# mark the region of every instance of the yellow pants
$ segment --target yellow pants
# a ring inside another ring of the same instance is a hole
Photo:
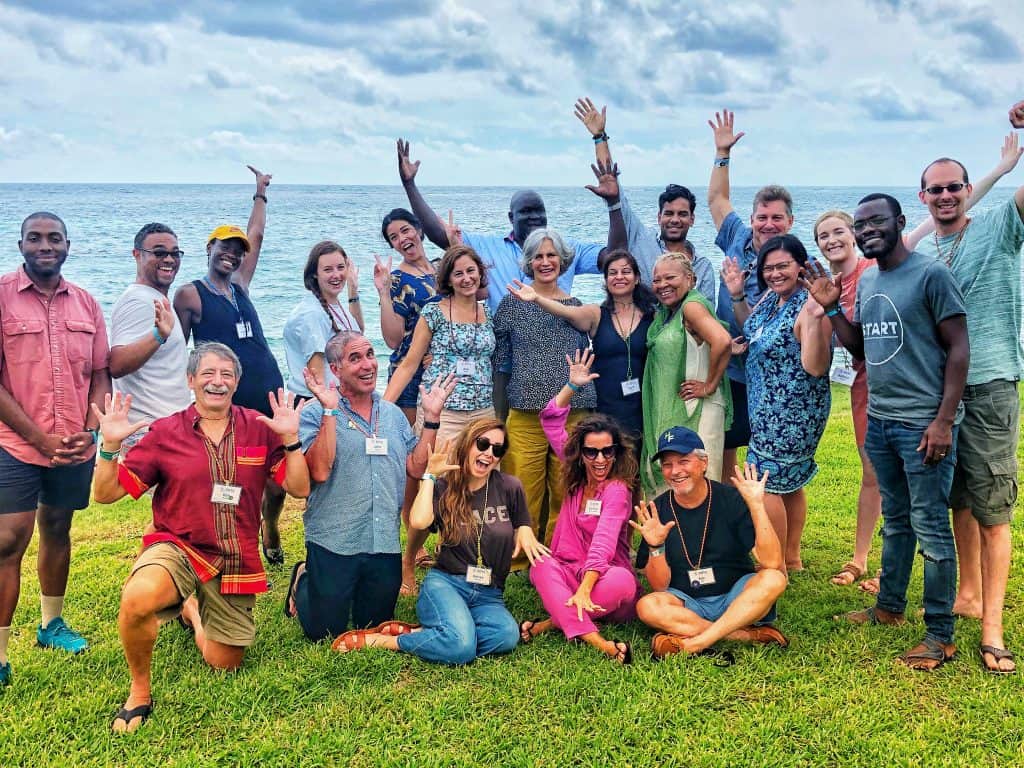
[[[510,448],[502,460],[501,470],[517,477],[523,484],[532,525],[539,541],[549,545],[563,498],[561,479],[562,464],[551,449],[541,426],[538,412],[510,409],[506,421]],[[587,411],[575,410],[569,413],[566,426],[567,431],[586,415]],[[528,567],[528,561],[523,554],[513,561],[512,570],[520,570]]]

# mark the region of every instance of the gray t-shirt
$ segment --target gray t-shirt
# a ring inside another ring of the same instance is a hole
[[[186,342],[178,319],[174,316],[174,326],[166,341],[137,371],[113,380],[113,391],[133,396],[128,418],[134,421],[143,419],[152,420],[165,417],[187,408],[193,398],[186,379],[188,352]],[[154,301],[167,298],[154,288],[140,284],[131,284],[113,306],[110,325],[110,347],[122,346],[132,343],[152,332],[154,325]]]
[[[860,324],[863,332],[868,390],[868,414],[879,419],[903,421],[926,425],[934,419],[941,404],[947,355],[940,342],[937,325],[945,319],[966,314],[960,289],[947,266],[914,251],[898,267],[883,271],[874,266],[865,270],[858,285],[853,321]],[[955,421],[960,422],[963,409],[959,404]]]

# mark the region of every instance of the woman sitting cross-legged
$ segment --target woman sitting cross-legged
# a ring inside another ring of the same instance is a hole
[[[532,530],[522,485],[517,479],[496,469],[507,448],[507,435],[503,422],[486,418],[469,423],[456,440],[453,463],[449,463],[448,446],[431,455],[410,515],[410,538],[417,547],[429,532],[437,532],[440,538],[435,567],[429,571],[420,588],[416,611],[422,626],[387,621],[375,630],[353,630],[338,636],[332,647],[340,653],[363,647],[378,647],[410,653],[426,661],[456,665],[469,663],[479,656],[510,652],[520,639],[516,622],[503,603],[503,589],[513,556],[522,550],[533,564],[551,552],[538,542]]]
[[[519,628],[523,643],[555,626],[570,640],[581,639],[620,663],[627,664],[633,659],[629,643],[606,640],[596,626],[595,619],[617,624],[635,619],[635,605],[641,589],[631,566],[630,553],[632,494],[637,484],[638,470],[631,439],[613,418],[599,414],[585,417],[566,433],[566,421],[572,394],[598,376],[590,371],[595,356],[589,351],[578,352],[569,361],[569,381],[540,413],[540,420],[553,451],[563,463],[562,479],[565,495],[553,535],[551,556],[533,565],[529,575],[551,617],[544,621],[525,621]]]

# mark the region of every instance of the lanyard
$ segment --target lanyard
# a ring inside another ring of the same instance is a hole
[[[481,544],[484,525],[484,518],[487,509],[488,503],[489,483],[490,473],[489,473],[485,482],[484,491],[484,500],[483,509],[481,510],[480,519],[478,526],[477,539],[477,559],[476,563],[477,567],[484,567]]]
[[[377,427],[379,423],[380,409],[371,403],[371,417],[373,420],[370,427],[370,432],[368,432],[361,427],[356,420],[356,418],[363,418],[357,415],[346,403],[338,402],[349,416],[349,426],[354,428],[366,437],[376,439],[377,431]],[[374,413],[375,407],[377,411]]]
[[[229,292],[226,294],[218,288],[209,280],[208,276],[204,276],[202,279],[205,285],[215,294],[228,300],[241,318],[241,313],[237,302],[235,285],[229,281]]]
[[[622,327],[617,318],[617,310],[612,315],[612,321],[617,333],[625,345],[627,362],[626,377],[627,381],[633,379],[632,368],[632,360],[630,340],[633,331],[625,332]],[[632,308],[629,329],[633,329],[633,324],[636,317],[636,308],[634,303]]]
[[[348,318],[347,313],[343,311],[341,311],[340,306],[337,307],[331,304],[327,304],[329,313],[335,318],[342,327],[342,329],[351,331],[356,329]]]
[[[706,516],[698,558],[695,565],[690,557],[683,533],[676,512],[673,499],[673,494],[669,492],[669,503],[671,512],[676,523],[676,530],[678,531],[682,550],[685,558],[691,569],[696,570],[700,570],[705,547],[710,518],[710,512],[712,500],[712,487],[709,481],[706,480],[708,494],[707,503]]]
[[[449,312],[450,316],[449,323],[449,332],[451,348],[456,357],[467,357],[461,354],[457,346],[454,334],[455,319],[453,302],[451,297],[449,297]],[[474,317],[473,344],[475,345],[479,329],[479,302],[475,302],[474,307]]]

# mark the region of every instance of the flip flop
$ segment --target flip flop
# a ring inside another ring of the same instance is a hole
[[[535,636],[531,633],[534,626],[542,621],[541,617],[529,620],[525,620],[519,624],[520,642],[525,645],[531,643]]]
[[[1009,675],[1016,674],[1015,658],[1014,653],[1004,648],[998,648],[994,646],[982,643],[979,647],[979,651],[984,669],[987,673],[997,675]],[[997,665],[999,661],[1006,659],[1014,663],[1014,668],[1008,670],[1000,669],[998,666],[990,667],[985,657],[987,653],[993,657]]]
[[[151,698],[148,703],[131,709],[127,709],[122,706],[116,713],[111,724],[112,731],[113,729],[113,724],[119,720],[125,723],[126,731],[117,731],[117,733],[130,733],[139,729],[148,719],[154,710],[155,704]],[[130,724],[135,718],[141,718],[139,724],[134,728],[127,730]]]
[[[185,621],[183,617],[180,614],[176,617],[179,624],[187,633],[195,635],[195,630],[193,626]]]
[[[305,561],[297,561],[293,567],[284,600],[283,613],[286,618],[295,618],[298,610],[293,610],[290,604],[292,602],[299,575],[299,568],[305,565]]]
[[[919,644],[898,657],[899,662],[911,669],[917,671],[935,671],[945,663],[955,658],[957,651],[956,645],[952,643],[944,644],[932,637],[926,636]],[[928,662],[936,662],[929,666]]]
[[[620,643],[619,642],[615,642],[616,652],[616,656],[609,656],[610,660],[620,663],[624,666],[632,665],[633,660],[633,656],[630,642],[621,642],[625,647],[624,649],[619,648]]]

